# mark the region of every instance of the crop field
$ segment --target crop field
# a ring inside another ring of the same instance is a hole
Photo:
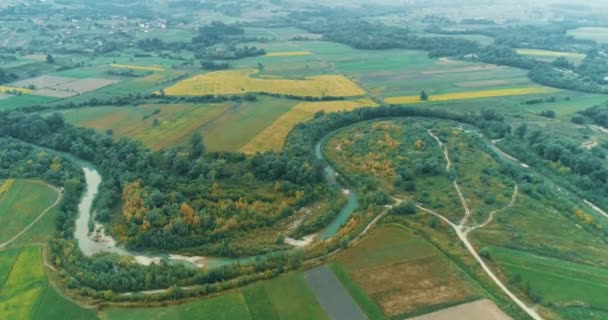
[[[312,119],[315,113],[322,111],[328,113],[343,111],[349,111],[363,107],[374,107],[378,105],[369,98],[364,98],[351,101],[347,100],[318,102],[303,102],[298,104],[286,113],[281,116],[270,125],[260,132],[250,141],[239,150],[246,153],[252,153],[272,150],[279,151],[283,149],[285,140],[292,129],[297,123],[306,121]]]
[[[331,319],[338,320],[366,320],[367,317],[353,299],[348,291],[344,287],[333,272],[328,266],[321,266],[305,272],[305,276],[306,280],[313,291],[324,310],[327,312]]]
[[[436,101],[444,101],[459,100],[474,99],[498,97],[528,95],[548,93],[559,91],[556,89],[545,87],[526,87],[522,88],[480,91],[465,92],[434,95],[430,95],[428,99],[429,102]],[[406,96],[385,98],[385,102],[391,104],[408,104],[423,103],[419,94],[418,96]]]
[[[22,88],[23,93],[31,93],[35,95],[52,97],[57,98],[66,98],[92,91],[117,83],[119,80],[114,80],[98,78],[75,78],[56,76],[41,76],[38,77],[26,79],[13,83],[12,86],[15,87]]]
[[[301,80],[281,79],[264,79],[251,77],[259,72],[252,69],[246,69],[242,70],[218,71],[200,75],[181,81],[170,87],[164,89],[165,95],[176,96],[226,95],[231,94],[241,94],[251,92],[264,92],[278,94],[286,94],[300,96],[322,97],[324,96],[341,97],[356,96],[363,95],[364,91],[351,81],[343,76],[333,75],[312,76]]]
[[[539,256],[521,251],[513,250],[497,247],[490,247],[490,257],[511,279],[518,278],[521,286],[528,286],[530,291],[534,294],[542,296],[545,302],[560,305],[574,305],[581,301],[598,308],[608,310],[608,297],[604,294],[608,288],[608,269],[570,262],[558,259]]]
[[[136,70],[153,71],[160,72],[165,71],[165,69],[160,67],[152,66],[143,66],[133,65],[115,64],[111,64],[109,65],[113,68],[131,69]]]
[[[433,306],[459,302],[467,300],[479,295],[476,285],[472,283],[440,252],[424,240],[399,227],[382,227],[375,230],[356,246],[338,256],[337,261],[344,266],[352,278],[372,299],[382,310],[386,317],[401,317]]]
[[[15,87],[9,86],[0,86],[0,93],[11,93],[15,92],[21,94],[28,94],[32,92],[32,90],[24,88]]]
[[[480,320],[492,319],[495,320],[508,320],[512,319],[496,306],[492,301],[484,299],[448,308],[429,314],[413,318],[411,320],[446,320],[457,319]]]
[[[260,97],[258,101],[237,103],[231,102],[212,104],[181,104],[159,105],[144,105],[136,107],[106,107],[78,109],[65,113],[65,117],[68,122],[85,127],[97,129],[103,132],[109,129],[113,131],[113,136],[117,138],[125,136],[133,137],[140,140],[153,149],[157,150],[173,145],[180,145],[185,143],[192,133],[199,132],[203,133],[205,144],[210,151],[237,151],[271,124],[284,113],[289,111],[296,102],[289,100],[266,97]]]
[[[573,30],[568,30],[568,34],[578,39],[592,40],[601,43],[608,43],[608,28],[594,27],[583,27]]]
[[[530,49],[517,49],[516,52],[521,55],[531,56],[548,57],[555,57],[553,58],[562,57],[571,58],[575,59],[580,60],[584,59],[585,55],[584,54],[569,52],[552,51],[548,50]]]
[[[207,299],[194,302],[160,308],[119,309],[113,308],[102,311],[101,318],[105,320],[124,320],[139,319],[164,320],[172,319],[229,320],[253,320],[257,319],[280,320],[288,320],[329,319],[306,282],[303,272],[297,272],[284,275],[272,280],[257,283],[234,292]]]
[[[56,192],[44,184],[36,181],[18,180],[10,186],[10,182],[6,182],[2,187],[7,186],[8,190],[4,194],[0,191],[0,243],[9,240],[27,226],[46,209],[54,203],[59,195]]]
[[[0,110],[8,110],[35,105],[39,105],[52,102],[58,99],[56,98],[45,96],[41,96],[30,94],[18,95],[20,96],[12,95],[7,95],[10,96],[4,99],[0,99]]]
[[[313,54],[309,51],[287,51],[285,52],[271,52],[266,54],[266,57],[284,57],[303,56],[309,55]]]
[[[264,43],[253,43],[249,44],[265,48],[269,52],[309,51],[311,55],[286,57],[280,59],[268,57],[261,57],[242,59],[235,62],[235,67],[253,69],[260,61],[265,67],[258,75],[278,76],[284,78],[290,78],[332,73],[337,71],[377,95],[385,98],[398,96],[417,95],[423,90],[432,95],[459,92],[468,92],[472,86],[481,90],[509,89],[534,86],[533,82],[528,79],[526,70],[488,64],[460,61],[443,58],[439,59],[429,58],[427,52],[410,50],[358,50],[337,43],[316,41],[289,42],[281,41]]]
[[[49,285],[43,268],[41,247],[26,247],[25,248],[11,249],[0,251],[0,309],[2,313],[3,319],[34,320],[52,320],[69,319],[82,320],[97,319],[95,311],[82,308],[63,298],[54,288]]]

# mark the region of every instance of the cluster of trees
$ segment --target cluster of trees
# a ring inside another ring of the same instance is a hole
[[[126,239],[127,246],[134,248],[156,248],[171,249],[198,246],[217,248],[216,244],[228,241],[248,230],[271,225],[293,212],[293,208],[321,198],[325,193],[322,187],[322,167],[312,155],[289,156],[267,153],[248,158],[240,154],[205,154],[201,136],[194,135],[189,146],[182,148],[169,148],[160,154],[152,152],[134,140],[122,139],[115,143],[110,136],[67,125],[58,114],[45,119],[39,116],[19,113],[0,114],[0,135],[12,137],[70,153],[95,164],[104,178],[95,204],[101,221],[108,220],[112,209],[121,200],[123,204],[122,212],[125,225],[117,230],[121,239]],[[272,185],[278,180],[291,187],[278,190],[286,202],[278,202],[243,189],[230,187],[244,183],[244,177],[248,180],[247,189]],[[221,254],[238,255],[243,252],[227,252]]]
[[[10,138],[0,138],[0,170],[0,177],[9,178],[41,178],[46,181],[55,186],[64,187],[67,181],[81,181],[83,178],[81,170],[70,162],[59,156],[53,155],[48,152],[20,142]]]
[[[209,60],[236,60],[248,57],[252,57],[265,55],[267,53],[264,49],[255,47],[255,46],[250,47],[248,46],[238,47],[231,45],[225,48],[218,48],[214,47],[205,49],[202,53],[196,53],[195,56],[196,59]]]
[[[430,57],[445,56],[457,56],[477,52],[479,48],[476,42],[464,39],[445,37],[423,37],[415,35],[407,29],[379,24],[375,24],[363,21],[359,21],[355,23],[351,22],[341,23],[339,22],[328,25],[326,30],[323,30],[323,38],[327,40],[343,43],[358,49],[392,49],[397,48],[423,50],[429,51]]]
[[[585,110],[577,112],[572,118],[572,122],[579,124],[591,123],[608,129],[608,104],[603,104],[605,105],[600,105],[594,106]]]

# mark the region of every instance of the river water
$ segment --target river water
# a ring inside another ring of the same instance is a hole
[[[132,256],[136,262],[145,265],[152,263],[157,263],[163,260],[176,263],[184,263],[200,267],[214,268],[230,264],[236,261],[243,263],[252,262],[256,257],[231,258],[213,257],[187,257],[171,253],[149,254],[142,252],[131,251],[117,245],[116,241],[106,233],[102,225],[94,222],[95,229],[93,233],[89,232],[89,225],[93,219],[92,205],[102,180],[100,175],[92,164],[65,153],[49,150],[60,154],[82,167],[87,185],[85,194],[79,205],[79,215],[76,221],[74,236],[77,241],[82,252],[88,257],[98,253],[112,253],[124,256]],[[355,191],[343,189],[344,193],[348,195],[347,203],[332,222],[317,234],[317,238],[322,240],[330,238],[335,235],[343,224],[347,222],[350,217],[358,207],[358,201]],[[335,187],[341,187],[336,180],[336,171],[324,159],[321,149],[322,141],[315,146],[315,154],[317,158],[325,162],[325,177],[328,184]]]

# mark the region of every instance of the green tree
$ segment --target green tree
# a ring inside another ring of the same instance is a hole
[[[189,143],[190,144],[191,152],[192,157],[197,158],[201,156],[205,151],[202,134],[200,132],[196,132],[191,135]]]
[[[517,136],[522,139],[526,136],[528,128],[526,123],[522,123],[521,125],[516,128],[515,132],[516,136]]]
[[[54,64],[55,63],[55,59],[54,58],[51,54],[47,54],[46,59],[47,63],[52,64]]]
[[[429,97],[429,96],[423,89],[420,94],[420,100],[423,101],[428,101]]]

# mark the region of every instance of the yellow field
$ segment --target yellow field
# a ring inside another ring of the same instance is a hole
[[[535,94],[547,93],[559,91],[556,89],[545,87],[525,87],[522,88],[494,90],[467,92],[454,93],[435,95],[430,95],[428,101],[445,101],[456,100],[473,99],[495,97],[511,96]],[[403,96],[399,97],[394,97],[386,98],[385,102],[389,104],[410,104],[422,102],[419,96]]]
[[[282,57],[297,56],[302,56],[309,55],[313,54],[309,51],[291,51],[289,52],[275,52],[267,53],[266,56],[269,57]]]
[[[309,77],[303,80],[279,79],[271,79],[253,78],[252,75],[258,73],[258,70],[252,69],[246,69],[242,70],[236,70],[220,71],[203,74],[181,81],[170,87],[164,89],[165,95],[176,96],[224,95],[231,94],[241,94],[251,92],[264,92],[276,94],[286,94],[298,96],[302,96],[321,97],[325,96],[342,97],[364,95],[364,91],[353,82],[345,77],[340,75],[328,75]]]
[[[1,197],[4,193],[8,192],[14,183],[15,181],[15,179],[7,179],[1,187],[0,185],[0,195]]]
[[[286,139],[289,133],[297,123],[309,120],[313,118],[315,113],[322,111],[329,113],[341,111],[349,111],[363,107],[375,107],[379,105],[367,97],[356,100],[345,101],[302,102],[298,104],[289,111],[281,116],[265,129],[259,133],[247,144],[240,149],[241,152],[252,154],[256,152],[272,151],[278,151],[282,150]]]
[[[148,66],[138,66],[132,65],[114,64],[110,64],[111,67],[116,68],[132,69],[137,70],[151,71],[155,71],[160,72],[165,71],[165,69],[160,67]]]
[[[564,57],[578,59],[584,59],[585,55],[584,54],[568,52],[551,51],[547,50],[529,49],[517,49],[516,52],[521,55],[535,56],[552,57]]]
[[[6,86],[0,86],[0,93],[6,93],[19,92],[23,94],[28,94],[32,92],[32,90],[23,88],[10,87]]]

